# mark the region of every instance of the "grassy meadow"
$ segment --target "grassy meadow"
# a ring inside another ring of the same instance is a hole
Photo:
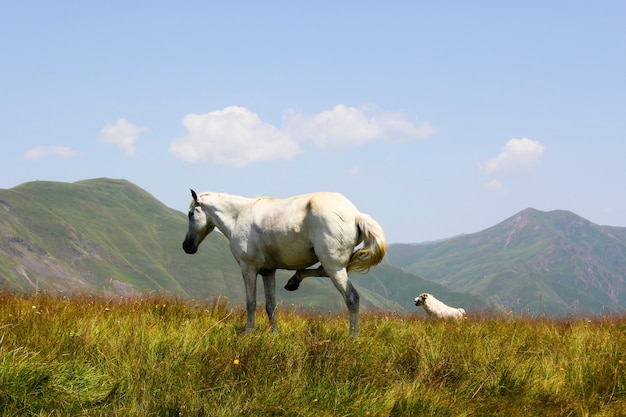
[[[359,338],[348,337],[348,316],[306,312],[285,305],[278,313],[278,332],[269,333],[265,313],[259,310],[256,331],[244,335],[245,313],[242,306],[232,306],[222,298],[209,303],[159,296],[147,297],[36,295],[23,297],[0,292],[0,416],[454,416],[626,416],[626,315],[558,320],[528,317],[472,316],[460,323],[431,322],[420,315],[362,312]]]

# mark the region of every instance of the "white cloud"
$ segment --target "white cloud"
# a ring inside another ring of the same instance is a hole
[[[502,173],[507,174],[514,173],[512,174],[526,172],[532,168],[541,157],[544,151],[544,146],[538,141],[531,140],[526,137],[521,139],[513,139],[509,140],[501,153],[495,157],[488,160],[481,166],[482,171],[488,174]]]
[[[68,147],[60,146],[54,146],[46,147],[42,146],[31,149],[24,154],[24,158],[28,160],[36,161],[49,156],[58,156],[66,158],[77,156],[81,153]]]
[[[112,145],[124,150],[128,154],[133,156],[135,148],[135,143],[141,133],[147,129],[136,126],[124,119],[119,119],[114,125],[108,124],[99,132],[98,140],[102,143]]]
[[[373,114],[365,108],[348,107],[343,105],[338,105],[330,110],[326,110],[314,115],[305,115],[290,111],[285,114],[284,119],[285,131],[301,142],[310,142],[315,146],[321,149],[342,149],[354,147],[370,142],[383,140],[425,138],[435,134],[437,130],[426,121],[418,126],[403,118],[402,114],[386,112]]]
[[[289,159],[300,152],[300,147],[296,142],[283,132],[272,125],[263,123],[257,114],[251,112],[243,107],[230,106],[223,110],[211,112],[206,114],[190,114],[184,117],[183,124],[188,131],[187,136],[173,140],[170,146],[170,152],[189,163],[196,163],[210,159],[216,163],[241,167],[260,161],[274,159]]]
[[[351,178],[355,178],[360,176],[361,174],[361,172],[360,167],[356,166],[354,166],[345,171],[346,175]]]
[[[492,180],[488,182],[483,185],[483,188],[490,191],[503,191],[504,189],[504,184],[500,181],[496,179],[492,179]]]
[[[258,115],[243,107],[231,106],[224,109],[204,114],[190,114],[184,117],[183,124],[188,132],[186,136],[174,139],[170,145],[170,152],[186,162],[195,163],[210,160],[216,163],[241,167],[260,161],[278,159],[290,159],[303,151],[303,146],[309,144],[321,149],[340,149],[358,146],[365,143],[380,140],[423,138],[436,134],[436,129],[426,122],[418,126],[406,120],[398,113],[380,113],[372,115],[365,109],[337,105],[333,109],[324,111],[312,116],[300,114],[294,111],[287,111],[283,118],[283,126],[280,128],[262,121]]]

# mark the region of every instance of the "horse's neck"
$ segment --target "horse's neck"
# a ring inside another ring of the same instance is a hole
[[[210,200],[206,204],[206,205],[211,213],[217,228],[229,239],[240,212],[246,207],[250,205],[253,199],[246,198],[237,196],[233,196],[225,194],[216,194],[211,196]]]

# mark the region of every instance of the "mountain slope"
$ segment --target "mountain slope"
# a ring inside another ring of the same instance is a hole
[[[400,269],[383,261],[383,264],[371,269],[367,274],[354,274],[351,279],[362,294],[365,290],[391,303],[389,309],[397,311],[408,310],[415,310],[423,312],[421,308],[417,309],[414,305],[414,298],[424,292],[432,293],[439,299],[444,300],[448,305],[462,306],[468,311],[473,310],[477,311],[490,309],[497,307],[486,297],[465,292],[455,291],[435,282],[426,280],[416,275]],[[367,299],[364,303],[367,307]]]
[[[526,209],[495,226],[478,233],[460,236],[439,242],[414,245],[391,245],[387,258],[388,262],[458,291],[465,291],[493,298],[515,310],[534,313],[565,314],[576,312],[597,313],[622,310],[626,305],[626,229],[596,225],[568,211],[543,212],[533,209]]]
[[[245,292],[239,268],[231,254],[225,237],[215,231],[206,239],[195,256],[186,255],[180,247],[188,226],[185,214],[167,207],[145,191],[125,180],[93,179],[70,184],[66,183],[40,181],[23,184],[9,190],[0,190],[0,290],[27,292],[38,290],[73,292],[103,292],[126,295],[149,291],[166,292],[196,298],[228,296],[233,304],[244,303]],[[363,307],[404,311],[416,310],[411,300],[420,292],[427,291],[447,295],[465,305],[486,308],[489,304],[480,297],[451,292],[446,288],[390,266],[378,266],[365,275],[354,275],[353,279],[360,293]],[[287,270],[277,273],[277,298],[280,303],[323,311],[341,311],[346,309],[342,299],[328,278],[308,278],[296,292],[285,291],[282,287],[291,274]],[[260,300],[264,294],[261,288],[257,292]]]
[[[10,190],[0,190],[0,232],[3,238],[0,244],[2,263],[0,288],[26,290],[38,289],[72,291],[104,290],[120,293],[155,290],[184,294],[207,293],[202,282],[193,275],[201,268],[212,275],[221,278],[238,276],[235,265],[230,266],[225,262],[227,251],[220,250],[226,240],[220,235],[212,236],[205,245],[216,248],[218,261],[210,262],[206,259],[199,259],[199,264],[192,266],[182,255],[181,244],[186,228],[186,219],[182,213],[169,209],[143,190],[126,181],[120,180],[96,179],[71,184],[51,182],[34,182],[21,185]]]

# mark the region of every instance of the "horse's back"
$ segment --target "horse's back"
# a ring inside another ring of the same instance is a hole
[[[358,238],[355,220],[358,210],[341,194],[330,192],[318,192],[281,199],[269,198],[258,198],[238,218],[241,233],[236,233],[237,237],[233,243],[238,248],[237,252],[264,260],[266,269],[299,269],[308,267],[318,261],[318,256],[326,257],[327,252],[342,253],[346,263]]]
[[[259,199],[254,206],[258,216],[265,219],[265,224],[269,218],[271,224],[272,223],[284,221],[287,222],[301,222],[306,221],[309,216],[321,219],[326,219],[334,217],[350,217],[354,216],[359,212],[356,208],[346,197],[339,193],[333,192],[316,192],[314,193],[302,194],[282,199],[268,198]]]
[[[267,232],[274,231],[281,233],[294,233],[299,235],[303,238],[309,238],[313,241],[318,233],[330,234],[347,233],[353,234],[350,226],[355,226],[355,219],[359,211],[344,195],[334,192],[314,192],[316,193],[303,194],[283,199],[264,198],[254,206],[256,222]]]
[[[304,195],[309,198],[309,204],[312,211],[320,213],[326,213],[347,210],[357,212],[356,207],[346,197],[339,193],[335,192],[318,192]]]
[[[328,233],[336,234],[341,233],[341,229],[345,232],[349,232],[353,226],[356,227],[355,219],[359,212],[352,202],[340,193],[332,192],[319,192],[306,195],[306,208],[307,216],[306,220],[310,227],[311,231],[324,230]]]

